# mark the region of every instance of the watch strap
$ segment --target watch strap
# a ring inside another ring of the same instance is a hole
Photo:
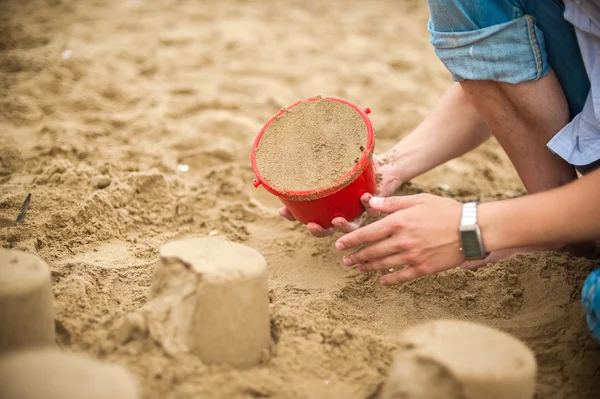
[[[463,203],[460,226],[471,226],[477,224],[477,202],[468,202],[464,204]]]
[[[488,254],[485,249],[480,228],[477,222],[477,202],[470,202],[463,204],[459,229],[461,244],[461,249],[464,253],[467,260],[473,260],[484,259]]]

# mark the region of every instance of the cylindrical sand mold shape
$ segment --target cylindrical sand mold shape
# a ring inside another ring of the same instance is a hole
[[[193,302],[194,309],[188,313],[191,318],[186,345],[206,364],[226,363],[241,368],[250,367],[258,364],[264,351],[270,349],[270,332],[267,265],[263,256],[255,250],[243,245],[216,238],[184,239],[169,243],[160,248],[161,261],[154,277],[153,289],[154,293],[172,291],[174,287],[166,288],[182,280],[182,276],[188,275],[185,279],[196,281],[196,286],[193,290],[194,299],[185,299],[186,303]],[[182,265],[186,270],[186,275],[181,273]]]
[[[117,365],[105,364],[80,355],[63,353],[57,350],[49,350],[30,350],[14,352],[0,358],[0,398],[39,399],[58,399],[75,398],[98,399],[138,399],[138,394],[137,384],[125,369]]]
[[[401,346],[381,394],[382,399],[532,399],[535,391],[536,362],[533,354],[522,342],[503,332],[480,325],[461,321],[439,320],[412,327],[401,335]]]
[[[0,353],[14,350],[55,344],[54,318],[52,309],[53,297],[51,289],[50,270],[46,263],[37,256],[19,251],[0,249]]]

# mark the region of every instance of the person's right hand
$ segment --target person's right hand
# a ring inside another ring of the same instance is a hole
[[[383,197],[387,197],[394,193],[404,182],[401,176],[403,172],[398,166],[391,163],[386,163],[383,157],[374,155],[373,160],[376,173],[380,174],[380,180],[377,187],[378,196]],[[337,231],[345,233],[349,233],[359,228],[360,226],[361,215],[352,221],[349,221],[342,217],[334,218],[332,221],[333,227],[325,228],[315,223],[307,223],[307,229],[316,237],[325,237],[333,234]],[[369,202],[373,195],[365,192],[360,199],[362,204],[370,218],[376,218],[380,216],[380,212],[373,209],[369,206]],[[287,208],[283,207],[279,209],[279,214],[283,217],[291,221],[296,220]]]

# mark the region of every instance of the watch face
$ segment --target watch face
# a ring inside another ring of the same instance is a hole
[[[479,258],[484,255],[481,250],[478,236],[476,230],[470,230],[466,231],[462,230],[460,234],[461,234],[461,238],[462,248],[464,253],[467,258]]]

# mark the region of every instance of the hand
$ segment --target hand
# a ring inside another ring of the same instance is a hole
[[[402,173],[401,169],[394,164],[385,162],[384,157],[374,155],[373,160],[375,169],[375,173],[381,174],[381,179],[378,185],[377,190],[380,196],[385,197],[390,195],[404,182],[401,177]],[[349,221],[341,217],[335,218],[331,221],[334,226],[326,229],[315,223],[307,223],[307,229],[316,237],[324,237],[332,235],[337,231],[348,233],[357,230],[360,226],[361,215],[352,221]],[[373,196],[366,192],[360,199],[363,206],[369,217],[374,219],[380,217],[380,212],[370,208],[369,201]],[[279,208],[279,215],[291,221],[296,220],[286,207]]]
[[[410,196],[383,198],[375,197],[370,200],[370,207],[376,211],[390,214],[384,218],[350,233],[337,240],[336,245],[337,250],[351,250],[360,245],[368,246],[344,257],[344,265],[349,266],[358,265],[358,269],[363,272],[401,268],[400,270],[385,275],[380,278],[381,285],[394,285],[404,283],[426,275],[437,273],[460,265],[466,260],[460,248],[460,239],[458,230],[462,205],[454,200],[426,194],[419,194]]]
[[[349,221],[342,217],[337,217],[332,220],[333,227],[328,228],[324,228],[318,224],[310,222],[307,224],[307,228],[314,237],[324,237],[332,235],[337,231],[340,231],[344,233],[348,233],[354,231],[360,227],[361,217],[360,215],[352,221]],[[369,202],[373,195],[366,193],[359,198],[369,217],[375,218],[379,216],[379,212],[370,209]],[[281,207],[279,210],[279,215],[291,221],[296,220],[286,207]]]

